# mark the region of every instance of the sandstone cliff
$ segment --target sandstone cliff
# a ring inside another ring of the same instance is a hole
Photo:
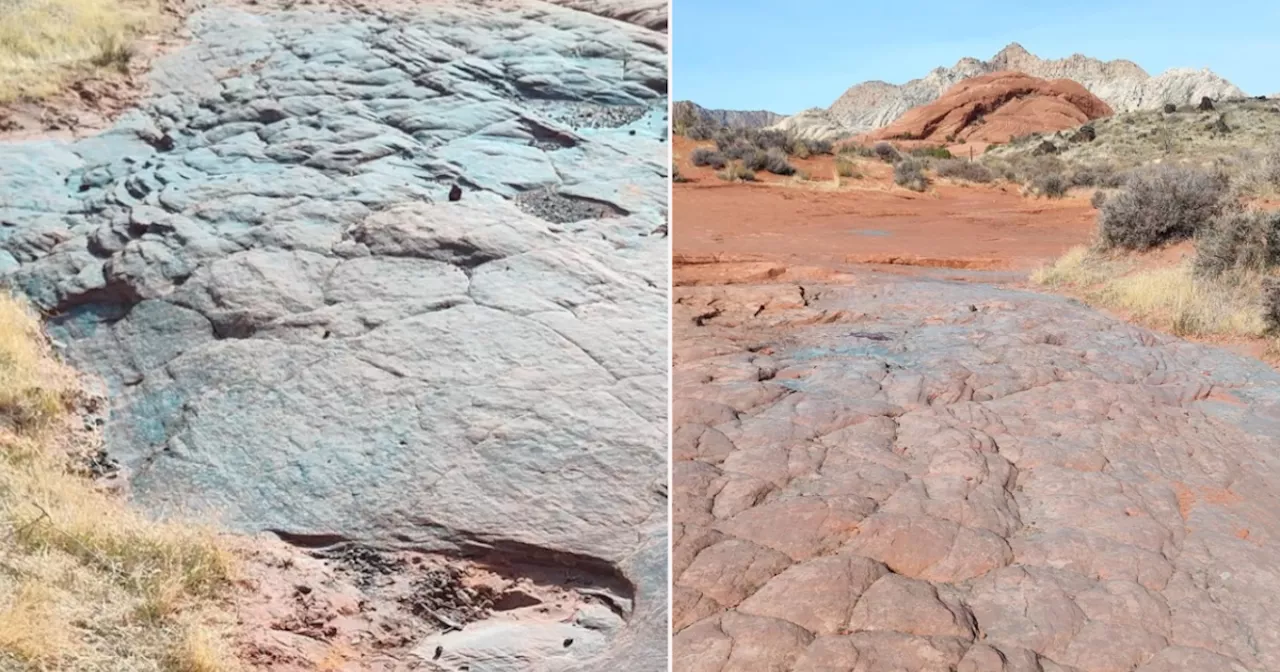
[[[893,123],[868,135],[869,140],[909,139],[948,142],[959,140],[993,143],[1007,142],[1014,137],[1033,132],[1055,131],[1079,126],[1091,120],[1112,115],[1112,109],[1103,101],[1076,82],[1066,79],[1046,80],[1016,72],[1005,71],[967,79],[956,85],[935,101],[913,108]]]
[[[1125,60],[1103,61],[1077,54],[1061,59],[1041,59],[1014,42],[987,61],[970,58],[961,59],[951,68],[939,67],[924,77],[899,85],[878,81],[865,82],[851,87],[828,108],[825,117],[810,114],[800,118],[790,117],[777,125],[808,137],[832,137],[868,132],[887,126],[909,110],[937,99],[958,82],[973,77],[1000,71],[1015,71],[1046,79],[1068,79],[1078,82],[1116,111],[1159,108],[1166,103],[1185,104],[1199,101],[1203,96],[1215,99],[1245,96],[1242,90],[1210,70],[1172,69],[1153,77],[1135,63]],[[819,117],[822,123],[809,123]]]

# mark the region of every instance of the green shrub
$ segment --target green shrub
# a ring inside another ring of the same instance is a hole
[[[926,147],[918,147],[911,150],[910,155],[921,158],[950,159],[953,157],[949,150],[944,147],[936,146],[928,146]]]

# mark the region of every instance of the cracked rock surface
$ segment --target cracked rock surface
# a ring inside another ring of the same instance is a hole
[[[569,588],[600,594],[622,620],[582,618],[569,623],[474,625],[451,635],[467,642],[432,664],[450,670],[666,669],[666,238],[650,235],[666,218],[666,34],[612,17],[654,22],[614,2],[595,14],[547,3],[423,3],[393,9],[310,8],[296,11],[213,7],[191,17],[192,44],[156,62],[149,99],[107,133],[70,144],[43,140],[0,146],[0,274],[48,314],[50,331],[75,364],[106,379],[114,400],[106,449],[121,463],[134,499],[154,511],[213,509],[235,529],[272,531],[310,546],[352,540],[371,546],[555,563],[576,569]]]
[[[1280,376],[1260,362],[1116,321],[1066,299],[984,286],[858,271],[839,282],[746,265],[677,286],[674,310],[674,667],[684,672],[787,670],[1022,672],[1152,672],[1280,669],[1280,616],[1273,607],[1280,588],[1275,558],[1280,556],[1280,457]]]

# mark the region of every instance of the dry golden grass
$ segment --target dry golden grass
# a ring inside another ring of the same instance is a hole
[[[0,0],[0,103],[22,98],[41,98],[57,92],[72,78],[96,70],[124,70],[132,56],[132,44],[139,34],[159,27],[160,7],[158,0]]]
[[[72,411],[81,394],[76,374],[55,359],[40,331],[37,319],[23,304],[6,294],[0,294],[0,670],[90,670],[210,672],[233,669],[219,641],[229,617],[220,607],[235,564],[214,530],[184,523],[152,521],[74,471],[77,457],[94,448],[92,440],[77,426],[77,414]]]
[[[1195,277],[1191,263],[1137,270],[1123,259],[1112,258],[1084,247],[1075,247],[1052,264],[1033,273],[1032,282],[1046,287],[1065,290],[1090,304],[1121,312],[1138,323],[1182,336],[1226,336],[1260,338],[1266,334],[1266,324],[1256,298],[1260,295],[1261,276],[1235,276],[1232,282],[1210,281]]]

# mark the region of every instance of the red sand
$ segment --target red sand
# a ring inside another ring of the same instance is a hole
[[[718,179],[710,168],[694,168],[686,159],[694,147],[707,145],[676,136],[674,148],[680,173],[695,180],[674,185],[674,250],[677,260],[695,258],[756,259],[811,265],[837,265],[847,263],[893,263],[954,268],[1030,270],[1061,255],[1072,246],[1087,243],[1094,232],[1096,215],[1085,194],[1054,200],[1022,196],[1018,186],[969,185],[937,180],[927,193],[917,193],[892,185],[891,166],[871,160],[860,161],[857,167],[867,175],[862,179],[843,178],[840,189],[832,188],[833,157],[792,161],[822,182],[805,183],[760,173],[761,184],[727,183]]]

